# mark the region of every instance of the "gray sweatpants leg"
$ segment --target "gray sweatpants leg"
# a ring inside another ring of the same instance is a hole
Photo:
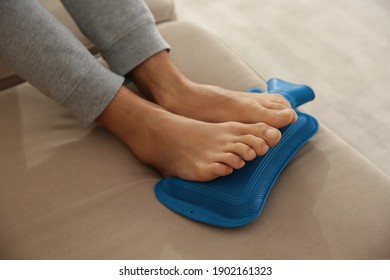
[[[84,34],[95,44],[110,67],[112,71],[123,76],[151,56],[165,49],[169,49],[169,46],[161,36],[156,27],[155,21],[152,14],[146,5],[142,0],[79,0],[60,0],[64,5]]]
[[[35,0],[1,0],[0,5],[0,32],[1,36],[0,51],[0,63],[6,63],[18,74],[39,89],[43,93],[57,101],[68,109],[85,124],[89,124],[97,118],[110,102],[125,78],[102,67],[96,60],[73,35]],[[150,19],[137,25],[141,18],[150,18],[148,11],[143,8],[136,13],[131,31],[127,28],[115,29],[115,25],[109,26],[111,21],[114,22],[122,17],[121,9],[108,9],[95,16],[88,15],[92,10],[83,10],[82,18],[88,19],[88,21],[77,20],[88,26],[98,25],[93,28],[82,28],[101,50],[113,69],[118,73],[123,75],[154,53],[167,47],[166,43],[155,35],[145,35],[141,30],[148,31],[141,26],[150,26]],[[127,41],[137,42],[141,45],[145,42],[155,42],[154,46],[161,45],[153,50],[144,47],[126,47]],[[104,15],[113,12],[118,14],[111,14],[110,19],[106,24],[99,25]],[[95,6],[105,1],[97,0],[89,2]],[[134,48],[139,50],[126,52],[126,49],[134,50]],[[123,26],[120,22],[117,26]],[[68,3],[67,7],[73,6]],[[106,1],[112,3],[117,1]],[[91,32],[96,29],[100,31]],[[127,26],[131,26],[129,21]],[[141,39],[146,37],[151,39]]]

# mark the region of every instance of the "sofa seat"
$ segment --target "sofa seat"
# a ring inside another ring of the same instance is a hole
[[[324,126],[294,157],[276,182],[259,219],[242,228],[228,229],[201,224],[174,213],[159,203],[154,194],[154,186],[161,177],[157,171],[136,159],[125,145],[102,127],[95,125],[85,128],[65,109],[43,95],[27,83],[0,92],[0,259],[375,259],[390,258],[390,179],[352,148]],[[172,47],[171,56],[182,70],[193,80],[239,90],[255,86],[264,87],[266,83],[236,55],[212,35],[190,23],[170,22],[159,25],[160,31]]]

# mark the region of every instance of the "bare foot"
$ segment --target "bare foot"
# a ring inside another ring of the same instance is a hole
[[[273,127],[280,128],[296,121],[297,115],[288,102],[282,95],[276,94],[256,94],[252,93],[231,91],[215,86],[205,85],[189,82],[180,90],[168,91],[155,95],[159,96],[158,103],[171,112],[196,119],[211,122],[222,122],[232,120],[244,123],[249,123],[264,122]]]
[[[277,94],[257,94],[242,92],[231,91],[218,87],[193,83],[182,74],[176,67],[168,55],[165,51],[157,54],[151,57],[136,68],[130,74],[131,78],[135,81],[138,87],[145,93],[149,94],[159,105],[176,114],[199,120],[210,122],[218,122],[235,121],[245,123],[254,123],[263,122],[273,127],[279,128],[287,125],[297,120],[297,115],[295,111],[291,109],[289,102],[281,95]]]
[[[176,176],[184,179],[198,181],[206,181],[229,174],[235,169],[243,168],[246,160],[252,160],[258,155],[264,155],[270,147],[276,145],[279,141],[281,136],[279,131],[263,123],[245,124],[235,122],[215,123],[208,123],[191,119],[170,113],[164,109],[139,97],[122,87],[118,92],[111,103],[99,117],[98,121],[111,131],[127,144],[134,154],[141,160],[157,168],[166,176]]]

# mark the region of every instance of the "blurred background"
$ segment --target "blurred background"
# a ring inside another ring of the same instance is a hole
[[[304,106],[304,110],[314,115],[324,125],[328,127],[386,173],[390,176],[390,0],[297,0],[293,1],[285,0],[175,0],[178,19],[197,23],[219,37],[258,73],[267,80],[273,76],[295,83],[309,84],[315,91],[317,97],[315,101]]]

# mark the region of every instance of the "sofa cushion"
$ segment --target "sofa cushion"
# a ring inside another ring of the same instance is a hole
[[[347,144],[323,126],[317,135],[293,158],[276,183],[259,218],[245,227],[232,229],[219,228],[195,222],[174,213],[158,202],[154,194],[154,186],[161,177],[156,170],[139,162],[117,138],[99,126],[84,128],[64,109],[25,83],[0,93],[0,155],[0,259],[369,259],[390,258],[390,179]],[[264,81],[222,43],[206,32],[190,24],[175,22],[160,25],[161,32],[172,46],[171,56],[188,76],[200,82],[210,83],[237,90],[264,85]]]

